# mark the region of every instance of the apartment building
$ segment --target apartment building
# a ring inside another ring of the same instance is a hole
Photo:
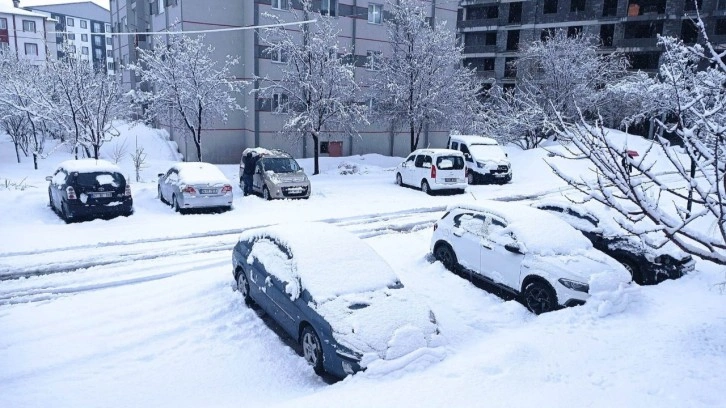
[[[80,59],[88,62],[89,66],[99,70],[103,70],[113,76],[116,72],[116,62],[114,57],[112,36],[108,35],[111,31],[109,10],[89,1],[84,2],[64,3],[26,7],[27,10],[44,15],[56,22],[52,30],[56,33],[53,37],[58,49],[57,56],[62,57],[61,45],[65,42],[70,46],[70,52],[74,52]]]
[[[143,32],[208,30],[224,28],[253,26],[270,22],[263,16],[267,13],[279,16],[287,21],[292,21],[291,7],[300,7],[295,0],[251,0],[239,1],[217,0],[196,1],[190,0],[111,0],[111,23],[118,32],[139,32],[133,36],[118,36],[116,51],[121,60],[132,62],[136,59],[135,46],[147,48],[163,38],[149,38]],[[217,163],[233,163],[239,161],[242,150],[247,147],[260,146],[285,149],[297,157],[309,157],[314,153],[310,138],[294,142],[279,135],[285,116],[273,112],[274,101],[260,98],[253,94],[244,93],[239,103],[247,108],[248,113],[234,112],[225,123],[219,123],[205,130],[206,135],[203,144],[205,160]],[[369,55],[389,52],[387,32],[383,21],[387,13],[384,0],[318,0],[313,3],[315,9],[323,14],[334,16],[341,30],[339,38],[341,44],[355,52],[356,76],[364,89],[368,78],[375,73],[365,68]],[[321,154],[334,156],[373,153],[403,156],[409,152],[409,136],[385,125],[372,125],[361,129],[360,136],[352,137],[330,130],[322,136],[320,148]],[[255,76],[274,72],[282,62],[274,60],[263,52],[265,45],[261,44],[253,29],[205,34],[205,41],[214,46],[217,59],[222,60],[227,54],[241,57],[241,63],[235,67],[234,76],[241,80],[250,80]],[[451,31],[455,30],[458,0],[421,0],[433,21],[447,21]],[[420,142],[420,146],[444,147],[449,129],[429,129]],[[194,146],[178,134],[172,134],[186,158],[194,158]],[[125,85],[133,89],[138,85],[133,73],[125,71],[123,75]]]
[[[46,61],[47,55],[54,53],[55,49],[54,41],[48,41],[51,37],[47,34],[54,29],[54,21],[50,20],[46,15],[26,10],[19,7],[19,2],[15,0],[12,4],[3,0],[0,4],[0,47],[36,62],[40,64]]]
[[[603,52],[619,51],[625,54],[630,61],[631,69],[656,72],[662,50],[657,45],[657,35],[680,37],[685,43],[695,43],[703,40],[693,21],[697,10],[704,20],[708,36],[714,44],[726,44],[726,0],[611,0],[537,0],[515,1],[487,0],[462,0],[457,18],[457,32],[465,46],[465,62],[476,68],[481,75],[507,87],[514,87],[517,74],[509,63],[517,58],[519,48],[526,43],[546,38],[552,30],[563,29],[570,35],[584,33],[600,39]]]

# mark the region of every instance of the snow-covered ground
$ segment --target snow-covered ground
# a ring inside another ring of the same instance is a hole
[[[46,175],[71,154],[58,149],[34,171],[30,158],[18,165],[7,137],[0,137],[0,279],[0,295],[0,407],[255,406],[544,406],[641,407],[726,406],[726,297],[716,285],[726,279],[723,269],[701,261],[692,275],[656,286],[636,288],[625,295],[594,299],[586,305],[535,317],[514,301],[506,301],[475,287],[431,261],[428,250],[432,224],[450,203],[483,199],[516,200],[558,195],[568,187],[553,175],[543,159],[559,161],[559,166],[585,175],[587,164],[548,157],[546,150],[523,151],[507,148],[515,174],[511,185],[470,186],[465,195],[429,197],[414,189],[396,187],[392,170],[401,159],[374,155],[321,159],[322,174],[311,177],[313,193],[309,200],[268,202],[240,194],[237,165],[219,166],[235,185],[234,209],[228,213],[179,215],[156,198],[156,174],[164,171],[178,158],[161,133],[138,127],[124,130],[126,151],[133,152],[137,134],[149,157],[140,182],[132,184],[135,215],[66,225],[48,207]],[[231,249],[244,228],[292,220],[325,220],[359,235],[385,258],[408,288],[424,297],[435,312],[446,341],[446,357],[439,363],[400,369],[387,374],[363,372],[331,385],[317,377],[268,319],[245,306],[232,284]],[[129,156],[118,162],[131,181],[135,176]],[[648,143],[629,135],[630,144],[641,150]],[[104,158],[113,159],[113,144],[103,147]],[[313,161],[304,159],[300,163],[310,175]]]

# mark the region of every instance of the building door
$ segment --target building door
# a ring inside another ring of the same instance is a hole
[[[330,141],[328,145],[328,151],[329,157],[341,157],[342,155],[342,141]]]

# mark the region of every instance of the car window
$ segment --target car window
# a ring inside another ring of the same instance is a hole
[[[413,154],[409,156],[408,157],[406,160],[407,163],[411,163],[415,160],[416,156],[417,155]]]
[[[276,285],[294,300],[300,295],[301,289],[298,278],[294,270],[294,264],[290,255],[285,248],[278,243],[269,238],[260,238],[253,243],[247,262],[252,263],[256,260],[259,264],[258,268],[261,272],[272,277],[264,283],[268,286]]]
[[[452,142],[450,148],[454,150],[458,150],[459,148],[459,143],[457,142]]]
[[[469,213],[463,213],[454,217],[454,226],[462,229],[465,231],[478,236],[485,236],[487,233],[487,228],[486,221],[485,217],[477,214]]]
[[[445,170],[459,170],[463,169],[465,165],[464,160],[461,156],[439,156],[437,159],[436,166],[438,169]]]
[[[432,157],[427,155],[426,155],[424,156],[423,157],[423,162],[422,167],[429,168],[431,168],[433,163]]]
[[[89,187],[93,187],[106,185],[110,185],[114,187],[120,187],[124,182],[124,178],[120,173],[102,172],[90,172],[88,173],[74,173],[75,177],[74,183],[79,186]]]
[[[422,155],[417,155],[416,159],[415,160],[415,167],[419,167],[419,168],[423,167],[424,160],[424,156]]]
[[[563,213],[564,211],[565,210],[561,207],[553,205],[545,205],[538,207],[538,208],[545,211],[552,212]]]
[[[516,242],[514,235],[509,231],[507,229],[505,222],[502,220],[489,216],[487,218],[489,222],[488,234],[487,237],[490,241],[502,246]]]

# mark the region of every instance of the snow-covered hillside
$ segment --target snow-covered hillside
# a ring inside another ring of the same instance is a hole
[[[587,164],[549,157],[547,151],[507,148],[515,176],[511,185],[470,186],[465,195],[426,196],[419,191],[395,186],[393,169],[402,159],[373,155],[321,159],[321,174],[311,177],[312,195],[309,200],[268,202],[253,196],[243,197],[238,185],[238,166],[219,166],[234,185],[234,209],[228,213],[179,215],[156,198],[156,176],[177,159],[174,147],[158,132],[139,127],[124,130],[127,153],[133,153],[137,140],[149,155],[139,183],[134,182],[134,168],[127,155],[118,163],[132,182],[135,215],[66,225],[48,206],[46,176],[71,153],[58,149],[34,170],[30,158],[17,165],[11,143],[0,135],[0,280],[0,355],[0,407],[121,407],[346,406],[379,407],[501,406],[678,407],[726,406],[723,385],[726,379],[726,296],[717,284],[725,280],[724,269],[699,261],[695,272],[681,279],[595,299],[585,305],[534,317],[520,304],[483,291],[432,261],[429,251],[431,227],[449,204],[487,199],[517,200],[556,196],[571,190],[553,174],[543,159],[556,161],[560,167],[586,175]],[[384,372],[363,372],[332,385],[316,376],[267,317],[246,307],[233,286],[231,249],[243,228],[293,220],[323,220],[339,226],[363,238],[390,264],[406,286],[424,298],[435,313],[446,343],[443,361]],[[103,147],[102,157],[112,159],[123,138]],[[628,135],[629,145],[642,150],[647,141]],[[303,158],[300,163],[310,175],[313,161]]]

